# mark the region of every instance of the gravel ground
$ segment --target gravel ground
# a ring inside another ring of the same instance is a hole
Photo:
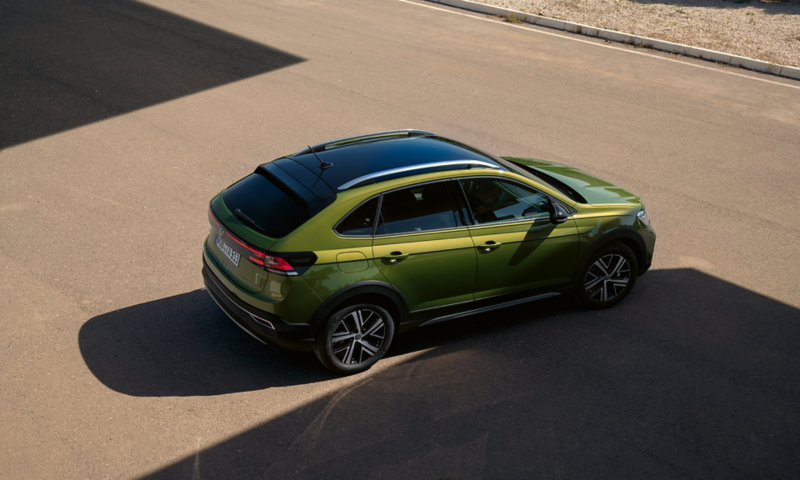
[[[775,0],[683,0],[679,3],[670,1],[624,0],[475,0],[484,3],[509,8],[524,12],[647,37],[675,42],[753,58],[778,64],[800,67],[800,0],[779,1]]]

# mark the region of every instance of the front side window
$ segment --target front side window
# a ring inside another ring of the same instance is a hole
[[[452,228],[457,227],[454,202],[447,187],[447,182],[437,182],[403,189],[384,194],[376,234],[381,235],[411,233]]]
[[[352,211],[336,226],[335,231],[341,235],[346,236],[368,236],[372,235],[373,226],[377,211],[378,203],[378,196],[361,205]]]
[[[542,217],[549,217],[550,207],[550,199],[545,195],[515,182],[489,178],[472,178],[460,181],[474,219],[477,224],[486,224],[524,220],[531,220]]]

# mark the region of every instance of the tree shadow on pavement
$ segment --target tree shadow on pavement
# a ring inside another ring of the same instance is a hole
[[[652,271],[640,280],[634,293],[614,309],[599,311],[578,310],[567,301],[544,301],[419,330],[400,339],[394,353],[438,346],[412,360],[358,380],[356,384],[212,446],[149,475],[155,478],[690,478],[799,478],[800,424],[800,310],[692,269]],[[182,336],[187,342],[196,341],[194,332]]]
[[[0,5],[0,113],[0,150],[18,144],[253,76],[302,62],[302,58],[132,0],[4,0]]]
[[[313,354],[283,351],[263,345],[235,326],[211,299],[204,289],[122,309],[95,317],[84,324],[79,333],[79,347],[88,368],[108,388],[132,396],[205,396],[256,390],[272,387],[316,382],[334,378],[319,363]]]

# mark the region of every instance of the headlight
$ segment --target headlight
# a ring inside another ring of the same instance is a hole
[[[644,207],[643,207],[641,211],[637,213],[637,217],[641,220],[643,224],[648,225],[650,224],[649,218]]]

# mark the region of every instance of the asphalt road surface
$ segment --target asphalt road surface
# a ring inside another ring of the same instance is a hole
[[[800,83],[536,28],[522,28],[464,12],[399,1],[112,0],[10,0],[0,6],[0,456],[0,478],[484,478],[799,478],[800,470]],[[377,368],[358,376],[336,379],[309,354],[288,353],[259,345],[229,322],[201,288],[201,244],[207,232],[206,203],[223,187],[253,170],[255,165],[321,141],[364,132],[409,127],[430,130],[500,154],[543,158],[574,165],[632,189],[644,198],[659,236],[653,266],[626,301],[609,311],[587,311],[560,298],[421,329],[400,338]]]

